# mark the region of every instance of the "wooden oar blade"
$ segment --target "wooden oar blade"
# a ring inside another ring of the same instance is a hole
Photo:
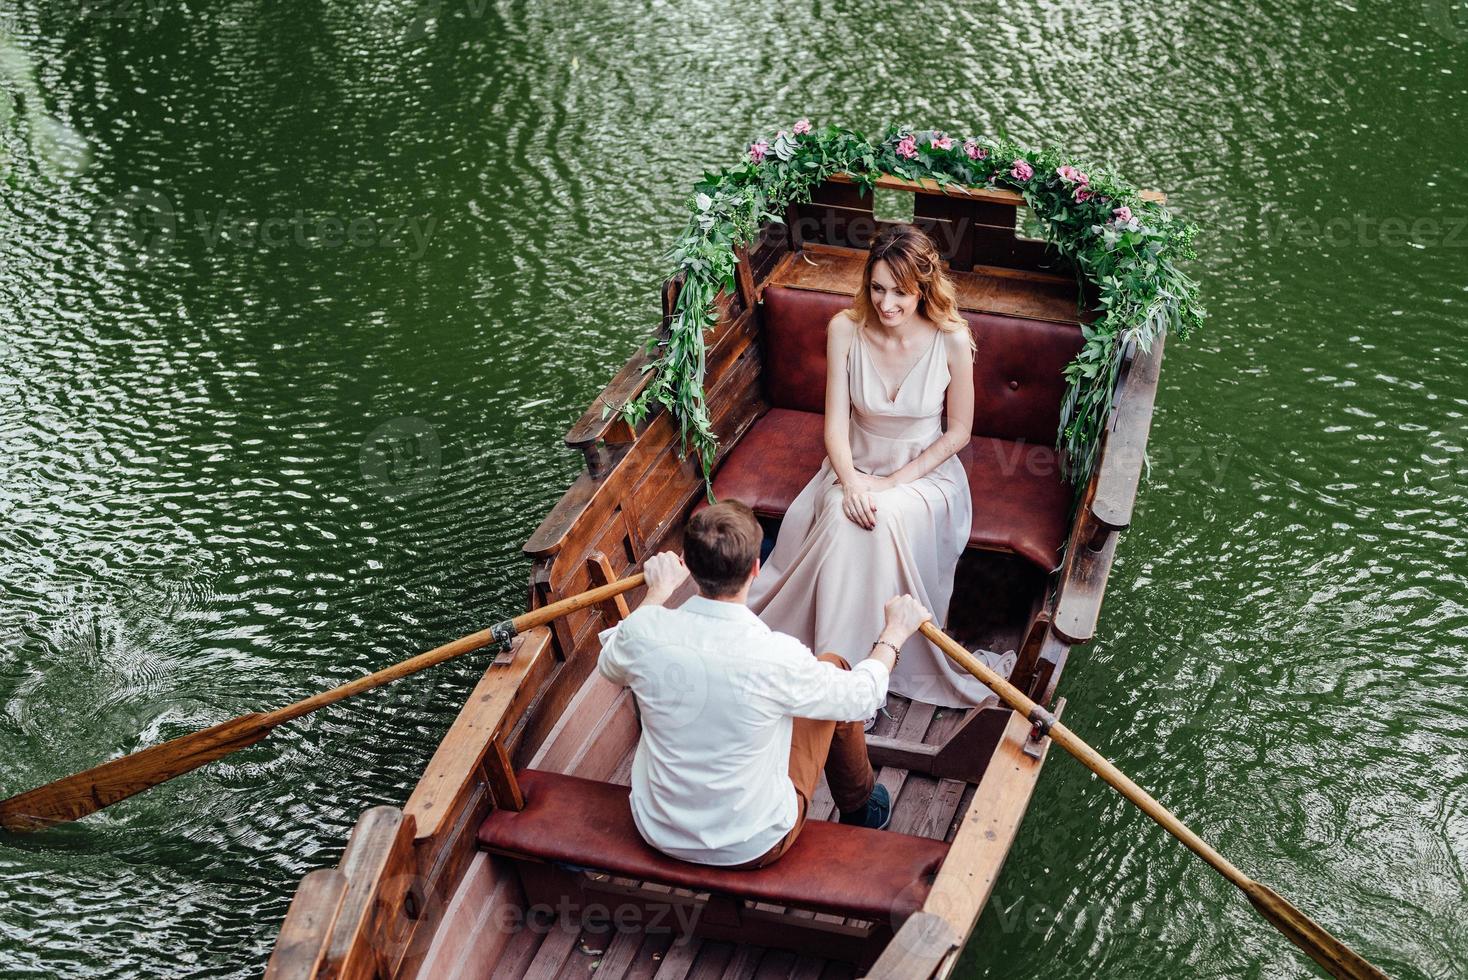
[[[1255,880],[1243,890],[1258,912],[1334,977],[1344,980],[1387,980],[1386,975],[1351,949],[1273,890]]]
[[[33,831],[59,823],[75,820],[264,739],[274,727],[263,713],[253,713],[148,748],[20,794],[0,802],[0,826],[9,831]]]

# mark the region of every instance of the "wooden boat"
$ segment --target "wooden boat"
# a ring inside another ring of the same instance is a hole
[[[267,977],[433,978],[595,976],[599,978],[947,976],[979,917],[1026,811],[1050,744],[1020,715],[1000,705],[948,711],[893,695],[869,740],[870,754],[895,802],[892,826],[881,832],[839,825],[824,791],[799,842],[778,863],[754,873],[707,868],[664,858],[638,840],[625,800],[639,729],[635,701],[595,672],[599,630],[625,616],[641,595],[635,592],[522,635],[486,669],[403,807],[377,806],[360,817],[338,867],[313,871],[299,885],[267,968]],[[1060,371],[1082,345],[1076,277],[1037,242],[1016,234],[1019,195],[883,178],[878,186],[913,193],[914,221],[938,241],[977,339],[975,436],[963,457],[974,495],[974,529],[959,568],[946,629],[969,649],[1019,652],[1010,680],[1058,713],[1057,687],[1071,647],[1093,638],[1118,535],[1130,523],[1163,347],[1130,351],[1099,464],[1078,499],[1061,478],[1053,448],[1064,384]],[[741,252],[737,288],[717,297],[718,323],[709,340],[705,391],[720,444],[714,489],[752,504],[772,536],[786,508],[823,459],[824,326],[858,288],[867,243],[883,225],[856,186],[838,174]],[[534,608],[621,577],[659,550],[679,548],[683,523],[706,496],[696,460],[680,458],[676,423],[662,411],[631,428],[615,411],[647,383],[640,352],[610,382],[566,437],[585,457],[585,469],[526,543]],[[680,286],[675,279],[662,289],[665,325]]]

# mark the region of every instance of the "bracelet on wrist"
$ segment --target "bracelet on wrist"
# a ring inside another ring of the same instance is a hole
[[[887,646],[893,653],[894,658],[893,669],[900,663],[900,651],[897,646],[886,640],[879,639],[873,643],[873,650],[877,646],[882,645]]]

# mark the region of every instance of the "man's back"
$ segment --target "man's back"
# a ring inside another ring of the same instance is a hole
[[[886,667],[847,671],[817,661],[809,649],[791,637],[771,631],[744,604],[696,597],[677,609],[642,607],[612,630],[604,631],[599,668],[606,678],[631,687],[639,704],[643,729],[632,771],[632,812],[640,832],[647,841],[672,856],[708,864],[737,865],[764,853],[793,827],[798,815],[797,795],[788,775],[792,717],[856,720],[874,712],[885,696]]]

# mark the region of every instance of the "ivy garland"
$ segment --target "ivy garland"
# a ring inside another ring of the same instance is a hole
[[[790,129],[753,141],[742,164],[705,175],[694,188],[687,227],[667,256],[685,276],[666,336],[654,335],[647,348],[659,353],[643,370],[656,372],[650,384],[621,410],[629,422],[638,425],[657,404],[666,407],[678,421],[683,454],[692,446],[709,481],[717,444],[704,396],[705,332],[717,323],[714,299],[720,289],[736,289],[736,247],[753,244],[764,221],[783,223],[788,204],[810,201],[812,190],[837,172],[848,173],[867,194],[884,173],[911,180],[928,178],[941,185],[1012,189],[1020,193],[1044,230],[1045,239],[1095,287],[1097,318],[1083,327],[1084,347],[1064,371],[1068,384],[1057,437],[1064,477],[1079,491],[1089,480],[1114,403],[1120,369],[1130,341],[1145,350],[1168,330],[1185,339],[1206,315],[1198,300],[1196,282],[1180,271],[1179,261],[1194,258],[1195,225],[1175,220],[1164,205],[1141,199],[1137,187],[1097,167],[1084,167],[1054,148],[1034,150],[1008,138],[959,138],[939,132],[892,125],[879,140],[836,125],[816,130],[803,118]]]

